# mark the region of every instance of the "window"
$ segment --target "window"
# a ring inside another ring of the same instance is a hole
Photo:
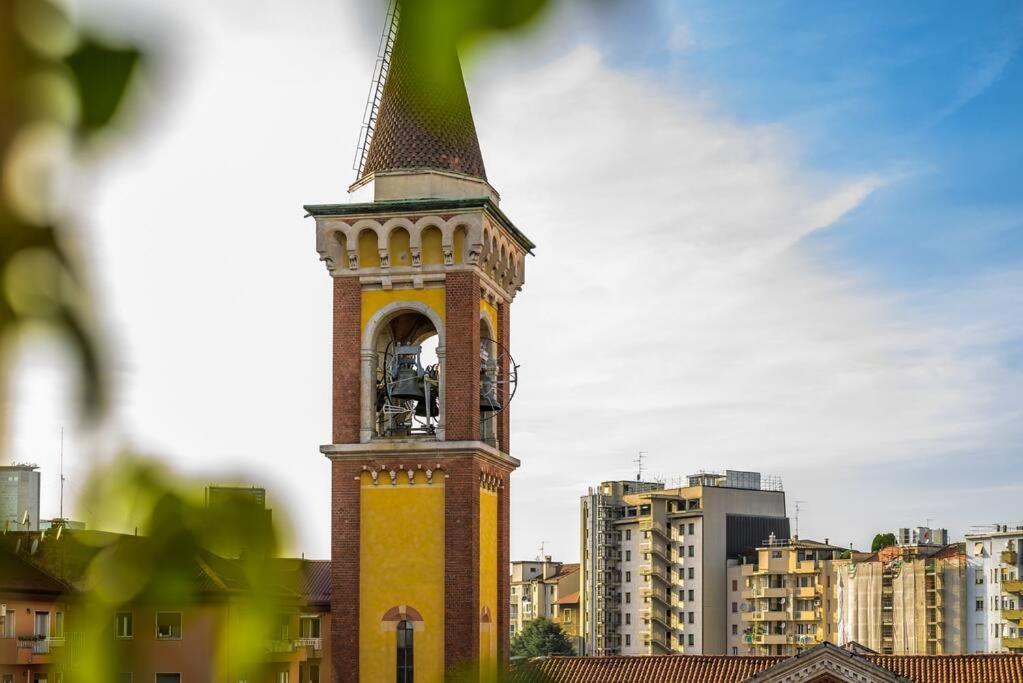
[[[52,628],[51,637],[58,638],[64,638],[64,613],[60,611],[56,611],[54,616],[54,620]]]
[[[738,580],[733,579],[731,582],[731,590],[734,592],[738,590]]]
[[[627,582],[631,582],[631,571],[626,571],[625,574],[625,581]]]
[[[571,623],[572,618],[571,609],[567,608],[562,611],[562,619],[563,623]]]
[[[780,559],[782,556],[782,552],[779,550],[772,550],[771,553],[771,558],[774,559]]]
[[[731,627],[731,634],[734,636],[738,635],[738,625],[736,624],[732,624]]]
[[[301,616],[299,620],[299,638],[320,638],[320,618],[317,616]]]
[[[156,636],[158,640],[180,640],[182,629],[180,612],[157,612],[156,617]],[[157,674],[158,683],[160,683],[159,678],[160,674]],[[170,675],[180,675],[178,674],[167,674]]]
[[[733,613],[737,613],[738,609],[737,602],[732,602],[731,605],[731,612]]]
[[[687,573],[688,579],[694,579],[695,575],[695,570],[693,567],[689,567]]]
[[[8,609],[4,615],[3,624],[3,630],[2,634],[4,638],[13,638],[16,636],[15,623],[15,611]]]
[[[687,642],[688,646],[694,646],[695,642],[694,641],[694,634],[690,633],[688,636]]]
[[[624,595],[626,604],[630,604],[631,602],[631,593],[627,591]]]
[[[631,529],[626,529],[625,532],[625,540],[631,540]]]
[[[308,683],[319,683],[320,678],[319,673],[319,664],[312,663],[308,667]]]
[[[290,672],[286,670],[282,670],[277,672],[276,683],[289,683]]]
[[[631,646],[631,635],[629,634],[625,634],[625,645],[627,646]]]
[[[631,561],[631,550],[626,550],[625,553],[625,560],[627,561]]]
[[[689,545],[688,547],[687,545],[687,553],[688,557],[694,557],[694,547],[693,545]]]
[[[13,674],[4,674],[0,680],[2,680],[2,683],[14,683],[14,678]]]
[[[730,653],[734,656],[738,654],[738,648],[733,646],[732,649],[731,647],[732,653]]]
[[[414,631],[411,623],[407,620],[402,620],[397,627],[397,683],[413,683],[414,660],[413,637]]]
[[[688,526],[688,534],[694,534],[695,524],[693,523],[689,523]]]
[[[157,673],[155,677],[155,683],[181,683],[181,673]]]
[[[630,626],[631,622],[631,613],[627,612],[625,614],[625,624]]]
[[[984,609],[984,603],[983,599],[977,599],[975,602],[975,610],[978,611],[983,611]]]
[[[688,592],[688,598],[686,598],[690,601],[694,601],[695,599],[695,592],[693,589],[689,589]]]
[[[133,614],[130,612],[118,612],[115,617],[116,633],[116,638],[127,639],[133,638]]]
[[[693,625],[694,621],[694,612],[688,612],[688,623]]]
[[[982,573],[982,572],[977,571],[975,575],[975,583],[976,585],[980,585],[984,584],[984,577]]]

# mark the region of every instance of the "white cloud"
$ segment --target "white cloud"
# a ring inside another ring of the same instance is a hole
[[[523,367],[513,414],[513,449],[524,465],[513,481],[513,554],[529,556],[542,539],[555,554],[570,559],[577,551],[577,501],[588,483],[629,475],[636,450],[648,450],[651,470],[672,476],[703,468],[747,468],[782,474],[808,487],[807,474],[849,467],[856,471],[949,448],[983,448],[1005,430],[1007,397],[1019,373],[1002,367],[990,345],[1021,332],[1001,325],[1005,302],[1019,298],[1019,277],[981,281],[958,301],[908,300],[874,290],[853,274],[828,270],[799,242],[858,206],[882,182],[872,177],[833,181],[800,168],[796,131],[736,124],[707,104],[707,94],[670,90],[653,79],[612,69],[593,48],[571,48],[553,63],[527,66],[511,58],[477,67],[470,87],[488,168],[508,214],[539,246],[512,314],[514,354]],[[235,22],[211,4],[179,8],[184,34],[168,45],[190,57],[170,99],[153,104],[151,136],[96,172],[97,192],[84,194],[82,207],[91,229],[92,266],[115,337],[120,402],[116,421],[132,441],[209,480],[245,472],[297,521],[300,549],[323,558],[329,553],[328,467],[316,448],[330,436],[330,282],[314,252],[312,222],[301,219],[301,204],[343,200],[373,57],[372,40],[351,43],[351,12],[330,2],[298,14],[281,5],[288,21]],[[875,531],[825,501],[813,510],[815,525],[833,538]],[[830,479],[823,489],[848,498],[862,494]],[[52,449],[52,417],[34,441]],[[28,452],[33,440],[25,436],[15,446]],[[876,514],[899,512],[890,500]]]

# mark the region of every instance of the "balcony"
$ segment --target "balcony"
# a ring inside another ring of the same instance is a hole
[[[788,612],[782,611],[770,611],[763,610],[744,613],[740,616],[743,622],[778,621],[790,621],[791,617]]]
[[[751,641],[753,645],[781,645],[788,644],[789,640],[789,636],[782,634],[764,634],[752,636]]]
[[[664,572],[658,567],[654,567],[648,564],[646,565],[641,565],[639,569],[639,573],[644,576],[651,576],[661,580],[666,584],[670,584]]]
[[[1018,556],[1016,550],[1005,550],[1001,552],[1001,563],[1016,566],[1018,563]]]
[[[295,641],[282,639],[269,639],[265,641],[264,646],[265,652],[269,654],[287,654],[295,651]]]
[[[793,619],[797,621],[817,621],[822,618],[822,614],[820,610],[806,610],[804,611],[796,611],[794,614]]]
[[[302,647],[309,648],[315,652],[322,649],[322,639],[318,637],[316,638],[300,638],[295,641],[296,647]]]
[[[1023,622],[1023,609],[1001,609],[1001,617],[1007,620],[1017,622]]]
[[[820,566],[816,560],[804,560],[796,563],[795,569],[795,573],[799,574],[816,573],[820,570]]]
[[[1005,592],[1023,595],[1023,580],[1008,580],[1002,582],[1002,588]]]
[[[1023,650],[1023,637],[1009,638],[1003,637],[1001,640],[1002,646],[1011,650]]]
[[[743,599],[766,598],[779,598],[788,597],[790,592],[789,589],[782,587],[756,587],[742,591]]]
[[[658,534],[666,540],[670,540],[668,533],[663,524],[649,519],[640,520],[639,527],[641,531],[651,531]]]

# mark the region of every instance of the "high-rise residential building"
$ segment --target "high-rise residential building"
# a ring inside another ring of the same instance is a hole
[[[33,464],[15,464],[0,467],[0,529],[6,528],[11,530],[34,531],[39,529],[40,517],[40,487],[41,477],[37,466]]]
[[[941,528],[934,528],[918,526],[911,528],[900,528],[898,534],[897,539],[898,545],[904,546],[927,545],[942,547],[949,544],[949,535],[947,529]]]
[[[785,539],[771,535],[749,560],[730,564],[727,577],[729,593],[726,609],[728,613],[728,655],[795,655],[822,642],[837,642],[835,561],[847,554],[849,549],[805,539]]]
[[[332,439],[320,448],[332,468],[332,607],[335,671],[339,681],[434,681],[470,667],[485,681],[496,678],[509,659],[509,478],[520,462],[510,454],[510,404],[518,374],[511,353],[511,305],[524,283],[525,260],[535,246],[501,209],[498,191],[489,185],[453,36],[431,35],[401,23],[408,13],[394,12],[388,25],[357,160],[357,176],[346,202],[304,206],[315,222],[316,249],[331,278],[332,355]]]
[[[969,577],[967,581],[967,633],[969,652],[980,653],[1014,652],[1023,654],[1023,568],[1021,564],[1021,551],[1023,547],[1023,526],[1012,527],[999,524],[990,529],[966,534],[965,550],[969,565]]]
[[[726,575],[728,558],[750,553],[772,533],[787,538],[789,530],[781,481],[752,472],[729,471],[691,475],[686,486],[668,489],[657,483],[618,481],[604,482],[581,499],[581,596],[583,647],[586,654],[726,653]]]
[[[858,554],[838,567],[835,576],[838,586],[835,620],[838,631],[838,645],[854,642],[883,654],[908,655],[956,654],[967,652],[966,621],[968,572],[966,557],[959,545],[941,547],[920,544],[885,548],[865,558]]]
[[[579,565],[553,561],[551,556],[545,556],[543,560],[514,561],[510,581],[510,635],[514,636],[530,621],[537,618],[545,618],[559,624],[576,646],[578,614]]]

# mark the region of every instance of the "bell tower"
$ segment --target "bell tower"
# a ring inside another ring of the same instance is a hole
[[[509,477],[519,462],[510,455],[509,408],[518,373],[510,349],[510,306],[524,279],[524,261],[534,246],[499,209],[499,196],[488,182],[455,46],[432,45],[429,63],[423,62],[412,38],[401,34],[396,9],[388,19],[348,203],[304,207],[315,220],[317,251],[333,281],[333,409],[331,442],[319,449],[332,463],[331,657],[337,681],[430,683],[454,674],[481,681],[495,680],[508,662]]]

